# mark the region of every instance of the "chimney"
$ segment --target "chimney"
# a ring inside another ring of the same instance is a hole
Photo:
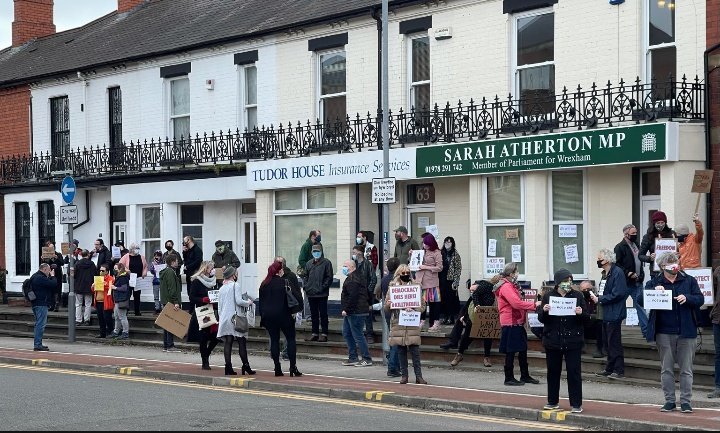
[[[141,4],[145,2],[145,0],[118,0],[118,4],[117,11],[118,13],[122,13],[127,12],[133,9]]]
[[[14,20],[12,24],[12,45],[17,46],[21,45],[33,39],[53,34],[57,31],[53,21],[53,0],[14,0]]]

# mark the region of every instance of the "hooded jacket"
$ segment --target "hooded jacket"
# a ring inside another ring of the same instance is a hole
[[[371,293],[367,291],[363,276],[356,270],[348,275],[343,284],[341,295],[341,305],[342,309],[348,315],[369,314],[370,300]]]
[[[92,291],[91,287],[94,281],[94,277],[97,273],[97,268],[91,260],[87,258],[83,258],[76,263],[75,262],[74,271],[74,290],[76,294],[91,294]]]
[[[535,311],[535,302],[531,301],[526,301],[521,298],[519,288],[517,285],[506,278],[502,278],[495,288],[495,295],[497,299],[497,304],[499,312],[500,326],[507,326],[523,325],[526,320],[526,311]]]

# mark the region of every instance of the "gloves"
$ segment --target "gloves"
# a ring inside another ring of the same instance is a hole
[[[204,303],[208,303],[210,302],[209,297],[204,297],[203,299],[202,297],[202,302]]]

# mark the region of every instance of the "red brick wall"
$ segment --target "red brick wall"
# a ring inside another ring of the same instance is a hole
[[[711,167],[715,172],[711,193],[710,216],[712,227],[709,242],[712,254],[710,265],[714,267],[720,266],[720,69],[712,70],[720,65],[720,48],[709,54],[709,74],[707,84],[707,96],[710,100],[709,109],[710,139],[710,153]],[[720,0],[706,0],[706,45],[708,49],[720,43]]]
[[[118,13],[121,13],[126,12],[130,10],[143,3],[144,3],[145,0],[118,0]]]
[[[14,20],[12,24],[12,46],[18,46],[34,38],[55,34],[56,28],[53,22],[53,0],[14,0]]]

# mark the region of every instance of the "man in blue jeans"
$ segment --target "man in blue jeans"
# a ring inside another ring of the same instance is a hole
[[[343,284],[341,294],[341,302],[343,322],[343,333],[348,349],[348,359],[341,365],[362,367],[369,366],[373,364],[369,351],[368,344],[363,334],[364,325],[369,312],[369,301],[371,294],[367,291],[365,280],[356,270],[355,261],[346,259],[342,268],[342,273],[347,277]],[[358,359],[357,346],[360,348],[362,359]]]
[[[35,298],[31,300],[33,314],[35,318],[34,337],[34,351],[48,351],[49,347],[42,345],[42,340],[47,321],[48,309],[48,301],[52,295],[53,291],[57,285],[53,269],[46,263],[42,263],[37,272],[30,277],[30,288]]]

